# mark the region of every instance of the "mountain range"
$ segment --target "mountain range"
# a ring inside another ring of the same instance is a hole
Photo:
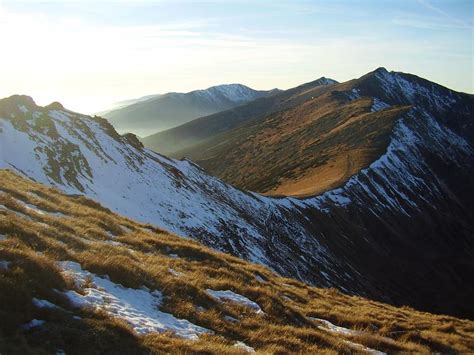
[[[197,90],[186,93],[180,93],[172,92],[160,95],[149,95],[142,98],[117,103],[119,107],[100,113],[100,115],[108,119],[120,133],[130,132],[142,136],[168,129],[187,122],[199,117],[204,116],[235,107],[261,97],[270,96],[278,92],[278,89],[266,91],[255,90],[241,84],[229,84],[215,86],[202,90]]]
[[[103,116],[112,111],[117,110],[136,103],[145,101],[162,96],[159,94],[151,94],[153,95],[148,95],[132,99],[123,100],[118,102],[116,102],[108,106],[108,108],[102,111],[95,113],[99,116]]]
[[[278,275],[264,267],[215,251],[189,239],[179,237],[150,225],[137,222],[113,213],[98,203],[81,195],[69,195],[22,177],[11,171],[0,170],[0,317],[0,350],[3,354],[50,353],[121,353],[132,354],[169,353],[202,353],[237,354],[253,353],[390,352],[468,352],[472,350],[472,321],[420,312],[408,307],[399,308],[362,298],[345,295],[335,290],[311,286]]]
[[[356,80],[339,84],[329,80],[320,80],[210,116],[198,119],[179,127],[180,149],[199,147],[211,138],[223,146],[202,151],[211,154],[199,162],[214,161],[206,167],[208,171],[219,165],[217,160],[229,154],[229,179],[236,178],[237,184],[253,184],[262,191],[308,196],[303,199],[288,197],[270,197],[239,189],[211,175],[191,161],[170,159],[148,149],[132,134],[120,135],[106,119],[71,112],[57,103],[44,107],[37,106],[28,96],[15,96],[0,100],[0,166],[73,195],[85,195],[115,212],[144,223],[149,223],[184,237],[196,239],[207,246],[267,266],[277,273],[319,286],[337,288],[345,293],[360,295],[395,305],[409,305],[422,310],[473,318],[474,309],[469,301],[474,297],[474,287],[471,278],[474,268],[474,205],[474,151],[473,96],[456,92],[415,76],[379,69]],[[276,161],[283,175],[266,186],[257,181],[267,173],[266,151],[274,146],[284,151],[285,161]],[[323,166],[328,182],[302,193],[300,175],[316,174],[317,166]],[[240,132],[228,138],[237,144],[237,152],[220,137],[230,132]],[[243,179],[254,174],[253,161],[248,157],[252,154],[262,171],[253,179]],[[276,127],[287,137],[282,142],[273,131]],[[310,138],[297,129],[300,125],[310,129]],[[261,139],[241,139],[246,134],[262,135]],[[341,169],[346,161],[352,166]],[[247,158],[240,163],[239,156]]]
[[[387,103],[378,98],[383,96],[380,88],[371,93],[365,89],[369,82],[377,80],[376,74],[371,73],[361,78],[344,83],[318,86],[310,91],[311,97],[288,105],[285,109],[252,118],[225,132],[215,135],[200,143],[173,154],[191,159],[211,174],[219,177],[225,181],[244,189],[275,195],[312,196],[342,186],[350,177],[368,166],[385,152],[395,121],[409,111],[410,105],[396,102]],[[381,69],[377,73],[383,75],[385,70]],[[308,95],[306,91],[296,97]],[[235,111],[244,110],[238,106]],[[204,118],[202,125],[207,126]]]
[[[273,95],[268,95],[237,107],[226,111],[216,113],[212,115],[198,118],[180,126],[144,137],[142,141],[146,147],[166,155],[173,156],[180,156],[180,150],[189,149],[217,135],[231,130],[235,128],[249,120],[264,116],[293,106],[303,102],[313,96],[313,91],[318,90],[321,86],[334,84],[337,81],[323,77],[316,80],[282,92],[277,92]]]

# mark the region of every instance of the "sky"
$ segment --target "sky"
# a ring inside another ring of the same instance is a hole
[[[382,66],[390,70],[412,73],[459,91],[474,93],[473,58],[474,0],[353,0],[309,1],[287,0],[193,1],[189,0],[137,1],[18,1],[0,0],[0,98],[20,93],[32,96],[41,106],[57,100],[69,109],[89,114],[106,109],[118,101],[173,91],[184,92],[225,83],[241,83],[256,89],[289,88],[325,76],[342,82],[357,77]]]

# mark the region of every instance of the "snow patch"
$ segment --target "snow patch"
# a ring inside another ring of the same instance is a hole
[[[0,260],[0,270],[8,270],[11,263],[10,261],[2,260]]]
[[[169,274],[170,272],[173,276],[180,277],[184,275],[183,273],[175,270],[171,268],[168,268]]]
[[[102,241],[106,244],[108,244],[114,246],[123,246],[124,244],[120,242],[112,240],[105,240],[107,241]]]
[[[339,205],[340,206],[345,206],[350,204],[351,203],[351,199],[343,195],[342,196],[343,190],[341,189],[338,189],[327,192],[325,195],[326,196],[335,204]]]
[[[239,320],[231,316],[227,315],[226,315],[222,318],[224,318],[224,320],[231,322],[238,322]]]
[[[49,309],[58,308],[56,305],[46,300],[36,299],[38,298],[33,298],[32,301],[33,305],[34,305],[39,308],[45,308]]]
[[[321,324],[321,325],[316,326],[320,329],[334,333],[340,334],[346,336],[352,336],[364,334],[363,332],[350,329],[334,325],[334,324],[324,319],[317,318],[311,317],[307,317],[308,320]],[[386,354],[377,350],[366,347],[364,345],[360,344],[347,340],[343,340],[343,342],[350,346],[355,348],[359,351],[363,351],[375,354]]]
[[[320,329],[328,330],[332,332],[339,333],[345,335],[357,335],[361,334],[361,332],[338,326],[337,326],[330,322],[324,319],[317,318],[311,317],[306,317],[311,321],[316,322],[322,324],[317,327]]]
[[[241,350],[243,350],[249,353],[255,353],[255,351],[253,347],[251,347],[240,341],[237,341],[233,346]]]
[[[388,353],[383,352],[370,348],[367,347],[361,344],[357,343],[347,340],[343,340],[343,342],[351,347],[355,348],[358,352],[363,352],[378,355],[385,355]]]
[[[252,301],[246,297],[229,290],[219,291],[208,289],[205,291],[212,297],[221,301],[225,300],[241,304],[245,306],[254,310],[258,314],[264,313],[263,312],[258,304]]]
[[[158,310],[162,300],[162,293],[156,290],[151,292],[148,288],[137,289],[127,288],[112,282],[104,277],[100,277],[87,271],[83,270],[79,264],[71,261],[65,261],[59,263],[64,273],[73,276],[80,284],[87,278],[91,279],[97,288],[84,288],[85,295],[83,295],[71,290],[64,293],[69,299],[73,305],[80,308],[87,307],[100,308],[105,310],[113,316],[125,320],[137,333],[141,335],[153,332],[162,332],[169,331],[173,332],[179,337],[196,340],[200,334],[209,333],[212,331],[193,324],[186,320],[176,318],[172,315]]]
[[[349,92],[348,96],[350,100],[355,100],[361,97],[360,92],[360,90],[355,88],[353,89]]]
[[[66,215],[60,212],[52,212],[43,210],[39,208],[35,205],[27,203],[21,200],[16,200],[16,201],[29,211],[33,211],[35,213],[39,215],[49,215],[57,217],[67,217]]]
[[[371,108],[371,112],[377,112],[390,107],[391,106],[387,104],[381,100],[375,97],[373,99],[373,103]]]
[[[22,325],[21,328],[25,330],[30,330],[30,329],[38,327],[44,324],[46,322],[43,320],[34,319],[27,323]]]
[[[36,206],[22,202],[24,207],[28,210],[29,210],[41,215],[45,215],[45,212],[37,208]]]

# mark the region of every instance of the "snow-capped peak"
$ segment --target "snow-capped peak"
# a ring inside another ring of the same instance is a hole
[[[199,90],[193,91],[189,94],[192,94],[204,97],[211,101],[218,101],[224,99],[237,103],[250,101],[262,95],[260,91],[255,90],[241,84],[221,84],[223,85],[213,86],[203,90]]]

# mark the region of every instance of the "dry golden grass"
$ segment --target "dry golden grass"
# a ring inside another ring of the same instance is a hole
[[[361,351],[360,345],[387,352],[474,352],[474,322],[420,312],[407,307],[399,308],[357,297],[344,295],[333,289],[321,289],[278,276],[265,268],[207,248],[194,241],[183,239],[151,226],[138,223],[112,213],[94,202],[83,197],[72,197],[22,178],[6,170],[0,170],[0,208],[0,234],[7,238],[0,240],[0,259],[11,263],[7,269],[0,270],[0,353],[50,353],[59,349],[73,353],[203,353],[242,353],[234,344],[241,341],[262,353],[312,353]],[[139,336],[122,320],[110,317],[105,311],[73,308],[62,294],[53,290],[81,289],[92,284],[78,286],[61,272],[56,263],[62,260],[76,261],[86,270],[101,275],[108,275],[112,281],[131,288],[146,287],[159,290],[165,295],[161,310],[212,330],[215,334],[202,336],[198,341],[185,340],[168,333]],[[237,303],[215,301],[205,290],[209,288],[216,290],[231,290],[247,297],[260,305],[265,314],[258,314]],[[325,319],[337,325],[359,331],[351,335],[338,334],[321,328],[322,324],[307,317]],[[35,318],[47,320],[47,324],[40,329],[22,330],[19,326]],[[37,309],[32,303],[33,297],[48,300],[61,307],[56,309]],[[25,207],[25,202],[52,213],[39,214],[33,209]],[[224,316],[236,318],[237,322],[227,321]],[[121,244],[108,244],[112,240]],[[171,269],[182,274],[172,274]]]
[[[368,166],[386,151],[394,122],[406,112],[410,107],[392,107],[376,112],[372,112],[373,99],[369,97],[362,97],[350,100],[346,97],[354,87],[354,81],[319,88],[309,100],[305,93],[300,93],[302,102],[290,108],[249,121],[237,128],[218,135],[188,150],[182,151],[180,155],[190,158],[212,174],[243,189],[273,195],[288,195],[300,197],[315,195],[341,186],[352,176]]]

